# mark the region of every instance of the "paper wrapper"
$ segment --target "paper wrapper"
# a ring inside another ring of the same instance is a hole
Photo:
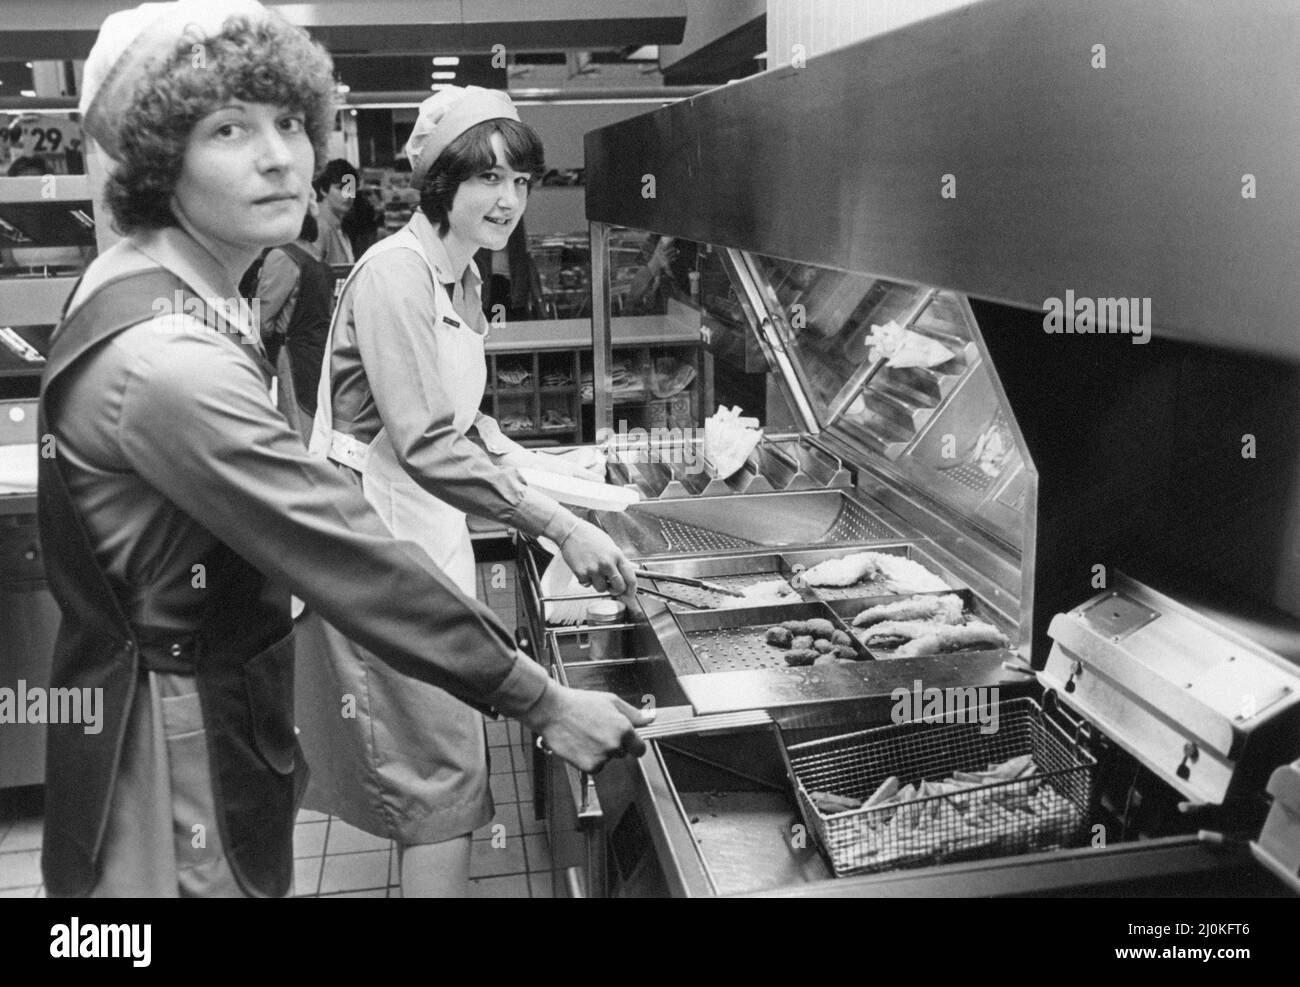
[[[891,320],[884,325],[872,325],[870,335],[865,339],[866,344],[872,351],[871,358],[875,359],[882,355],[887,359],[887,365],[892,368],[931,368],[942,364],[952,359],[954,354],[943,344],[923,334],[904,329]]]
[[[718,413],[705,420],[704,451],[705,462],[713,476],[725,480],[742,468],[762,437],[762,431],[756,418],[741,417],[739,405],[728,410],[719,405]]]

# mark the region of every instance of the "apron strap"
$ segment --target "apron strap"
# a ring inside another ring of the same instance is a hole
[[[322,370],[318,387],[316,414],[308,449],[311,453],[349,467],[359,473],[364,472],[371,449],[384,433],[383,427],[370,442],[366,443],[334,427],[333,418],[331,365],[336,332],[343,309],[342,302],[361,266],[392,249],[404,249],[414,251],[427,267],[435,292],[435,314],[440,317],[440,309],[451,304],[433,266],[412,229],[408,225],[392,236],[374,245],[353,267],[339,293],[339,303],[335,308],[325,343]]]

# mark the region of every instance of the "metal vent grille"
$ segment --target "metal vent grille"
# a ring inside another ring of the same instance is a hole
[[[889,539],[897,536],[897,533],[884,524],[880,519],[870,514],[854,501],[845,500],[833,526],[817,541],[822,542],[857,542]]]
[[[959,484],[977,493],[983,494],[996,479],[990,476],[981,470],[976,464],[966,463],[954,468],[943,471],[944,475],[954,482]]]
[[[668,518],[660,519],[661,533],[668,543],[670,551],[701,552],[749,548],[759,543]]]

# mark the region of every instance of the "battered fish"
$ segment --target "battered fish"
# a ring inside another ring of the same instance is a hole
[[[879,553],[863,552],[836,559],[828,559],[809,568],[803,573],[804,582],[810,586],[845,587],[866,580],[874,580],[880,576]]]
[[[925,620],[947,624],[958,624],[962,622],[963,600],[952,594],[941,596],[913,596],[905,599],[866,608],[855,616],[852,622],[855,627],[869,626],[885,621],[914,621]]]
[[[885,591],[897,594],[910,594],[950,589],[946,583],[919,563],[903,556],[874,552],[861,552],[835,559],[829,559],[812,566],[803,573],[804,582],[809,586],[846,587],[863,582],[880,583]]]
[[[897,648],[892,657],[911,657],[965,650],[975,650],[1004,647],[1010,642],[996,627],[981,621],[973,621],[964,625],[955,625],[926,621],[883,621],[858,633],[861,642],[868,647],[880,650]]]
[[[895,657],[911,657],[966,650],[982,650],[1005,647],[1010,642],[996,627],[983,622],[975,621],[962,626],[941,626],[932,633],[914,638],[896,651]]]

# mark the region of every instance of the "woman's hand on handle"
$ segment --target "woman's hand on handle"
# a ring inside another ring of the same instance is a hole
[[[637,758],[646,751],[646,744],[635,732],[635,728],[653,723],[654,713],[633,707],[613,694],[570,689],[551,682],[537,703],[520,721],[544,741],[544,748],[585,772],[596,773],[611,758],[620,758],[629,754]]]

